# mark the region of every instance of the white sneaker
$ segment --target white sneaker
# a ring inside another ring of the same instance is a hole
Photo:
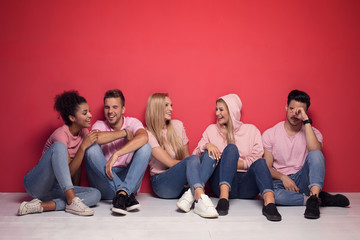
[[[200,198],[195,204],[194,212],[200,216],[206,218],[215,218],[219,216],[219,215],[214,206],[211,200],[207,195],[203,194],[202,193]]]
[[[72,202],[69,206],[67,203],[65,210],[67,212],[82,216],[90,216],[94,214],[94,210],[93,210],[87,206],[83,203],[82,202],[78,197],[76,197],[72,199]]]
[[[43,208],[41,205],[41,201],[38,199],[34,199],[29,202],[26,201],[22,202],[18,210],[18,215],[24,215],[32,213],[39,213],[43,212]]]
[[[193,196],[190,187],[182,196],[178,201],[176,205],[177,205],[178,208],[185,212],[189,212],[192,205],[195,200],[194,196]]]

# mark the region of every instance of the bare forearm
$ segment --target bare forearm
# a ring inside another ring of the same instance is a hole
[[[316,136],[312,128],[311,124],[306,124],[305,127],[306,141],[307,147],[309,151],[316,150],[322,150],[322,147],[320,142],[318,141]]]
[[[147,134],[137,134],[139,135],[135,135],[133,139],[132,139],[127,143],[119,150],[117,151],[117,155],[120,156],[135,151],[147,143],[148,139],[148,138]]]
[[[280,180],[281,180],[281,178],[285,175],[277,171],[272,168],[270,169],[269,170],[273,179]]]
[[[122,129],[122,130],[113,131],[109,131],[99,132],[98,134],[98,138],[97,143],[100,145],[108,143],[122,138],[126,137],[126,131]]]

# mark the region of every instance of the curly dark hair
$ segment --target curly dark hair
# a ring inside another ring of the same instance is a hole
[[[79,95],[78,91],[73,90],[71,91],[65,91],[61,94],[59,94],[55,96],[55,100],[54,109],[58,112],[59,112],[66,125],[70,126],[72,123],[69,118],[69,115],[74,116],[80,104],[85,102],[86,104],[86,100],[84,97],[80,96]]]

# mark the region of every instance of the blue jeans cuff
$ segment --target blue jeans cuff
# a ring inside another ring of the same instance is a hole
[[[312,183],[314,184],[311,184],[308,186],[309,190],[314,186],[318,186],[320,189],[321,190],[323,186],[322,185],[317,183]]]
[[[200,188],[204,189],[203,185],[199,183],[197,183],[193,185],[191,189],[193,194],[194,194],[194,192],[196,188]]]
[[[229,188],[229,193],[231,190],[231,186],[227,181],[223,181],[219,183],[219,187],[220,186],[223,184],[227,185]]]
[[[264,189],[264,190],[261,194],[262,198],[264,194],[268,192],[271,192],[275,195],[274,191],[271,189]]]

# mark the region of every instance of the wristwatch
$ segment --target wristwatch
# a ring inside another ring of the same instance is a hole
[[[312,120],[310,118],[304,121],[303,122],[304,125],[310,123],[312,126]]]

